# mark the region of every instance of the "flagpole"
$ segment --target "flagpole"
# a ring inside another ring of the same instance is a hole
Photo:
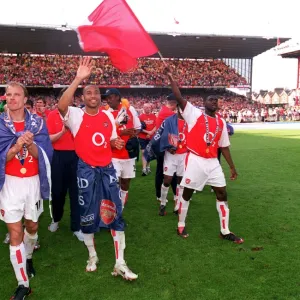
[[[158,53],[162,61],[166,68],[167,67],[168,67],[165,61],[165,59],[162,55],[160,51],[158,51]]]

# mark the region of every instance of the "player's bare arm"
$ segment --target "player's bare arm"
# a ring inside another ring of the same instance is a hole
[[[35,158],[38,159],[38,150],[37,145],[33,143],[33,134],[31,132],[27,131],[22,135],[22,136],[24,140],[26,146],[30,154],[31,155]]]
[[[133,136],[137,134],[137,133],[136,129],[132,128],[128,129],[125,129],[120,132],[120,136]]]
[[[125,141],[123,140],[119,137],[117,137],[117,138],[110,141],[112,149],[113,148],[117,148],[115,149],[121,150],[125,145]]]
[[[174,95],[175,96],[179,106],[183,111],[185,107],[187,102],[185,99],[183,99],[177,83],[174,79],[172,74],[170,70],[167,67],[166,72],[168,77],[170,81],[172,91]]]
[[[156,128],[155,126],[152,130],[151,132],[150,130],[150,135],[154,134],[156,132]]]
[[[72,83],[64,93],[60,99],[58,103],[58,109],[62,116],[65,116],[68,110],[68,107],[72,104],[73,98],[74,95],[78,87],[82,82],[82,81],[90,76],[92,72],[94,66],[93,62],[90,57],[83,57],[85,58],[80,58],[80,61],[76,76]]]
[[[32,143],[29,147],[28,145],[27,148],[29,152],[30,155],[35,158],[38,159],[38,149],[36,145],[37,144]]]
[[[65,132],[66,132],[66,128],[67,127],[63,126],[62,130],[59,132],[55,134],[49,135],[51,142],[53,143],[60,139]]]
[[[231,175],[230,178],[232,180],[236,180],[238,175],[233,162],[230,151],[229,147],[223,147],[222,149],[221,147],[222,154],[225,159],[227,162],[230,168]]]
[[[156,130],[156,127],[153,127],[155,128],[150,131],[144,130],[146,129],[141,130],[142,132],[147,134],[150,135],[154,134]]]
[[[22,136],[20,137],[19,137],[16,143],[13,147],[11,147],[6,156],[6,160],[7,162],[13,159],[18,152],[20,152],[23,146],[24,143],[25,145],[25,142]]]

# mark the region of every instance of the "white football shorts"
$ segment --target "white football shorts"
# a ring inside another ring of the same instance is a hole
[[[185,173],[181,182],[181,185],[185,187],[199,191],[202,191],[205,185],[209,185],[213,187],[222,187],[226,186],[226,182],[224,174],[221,166],[217,158],[213,158],[207,159],[196,155],[192,153],[188,153],[186,159]]]
[[[185,161],[187,153],[179,154],[175,154],[173,155],[167,151],[165,151],[164,160],[164,173],[162,174],[169,176],[173,176],[175,172],[177,176],[182,177],[184,174],[185,165]]]
[[[135,178],[136,176],[136,170],[135,163],[135,159],[122,159],[112,158],[112,162],[114,167],[116,171],[117,177],[120,178],[128,179]]]
[[[0,219],[7,223],[15,223],[21,221],[23,217],[28,220],[32,220],[33,222],[37,222],[40,216],[43,211],[43,201],[41,197],[39,176],[37,175],[30,177],[21,178],[15,176],[5,175],[5,182],[3,187],[0,193]]]

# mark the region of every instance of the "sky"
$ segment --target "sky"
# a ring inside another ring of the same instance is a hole
[[[299,17],[297,0],[285,0],[283,5],[281,1],[273,1],[213,0],[208,1],[194,0],[126,0],[147,31],[156,32],[166,32],[210,34],[276,37],[289,37],[300,41]],[[10,1],[1,1],[1,8],[2,12],[0,20],[0,24],[51,25],[58,25],[67,24],[72,28],[84,23],[87,16],[103,1],[95,0],[80,1],[76,0],[53,0],[49,1],[33,0],[13,0],[14,6],[18,8],[13,10]],[[253,75],[253,90],[272,89],[277,87],[296,88],[297,59],[283,59],[277,56],[275,50],[271,50],[254,58]],[[175,25],[174,17],[180,23]]]

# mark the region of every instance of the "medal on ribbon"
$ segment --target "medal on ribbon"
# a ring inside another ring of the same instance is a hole
[[[25,162],[25,159],[27,155],[27,149],[25,145],[23,145],[22,148],[22,154],[20,153],[21,151],[17,153],[18,160],[19,160],[22,166],[21,170],[20,168],[20,173],[24,175],[25,173],[26,175],[27,169],[24,167],[23,166]]]
[[[207,145],[206,153],[208,154],[210,152],[209,148],[210,146],[214,141],[219,131],[219,119],[216,115],[216,130],[211,140],[210,139],[210,134],[209,127],[208,118],[206,114],[204,114],[205,124],[206,130],[205,137],[205,141]]]
[[[184,133],[186,128],[187,123],[185,121],[184,124],[182,132],[179,132],[178,137],[179,137],[178,142],[178,143],[182,143],[184,139],[185,135]],[[180,144],[179,147],[180,149],[184,147]],[[180,138],[182,135],[183,139]]]
[[[21,174],[24,174],[22,175],[26,174],[27,170],[26,168],[21,168],[20,170]]]

